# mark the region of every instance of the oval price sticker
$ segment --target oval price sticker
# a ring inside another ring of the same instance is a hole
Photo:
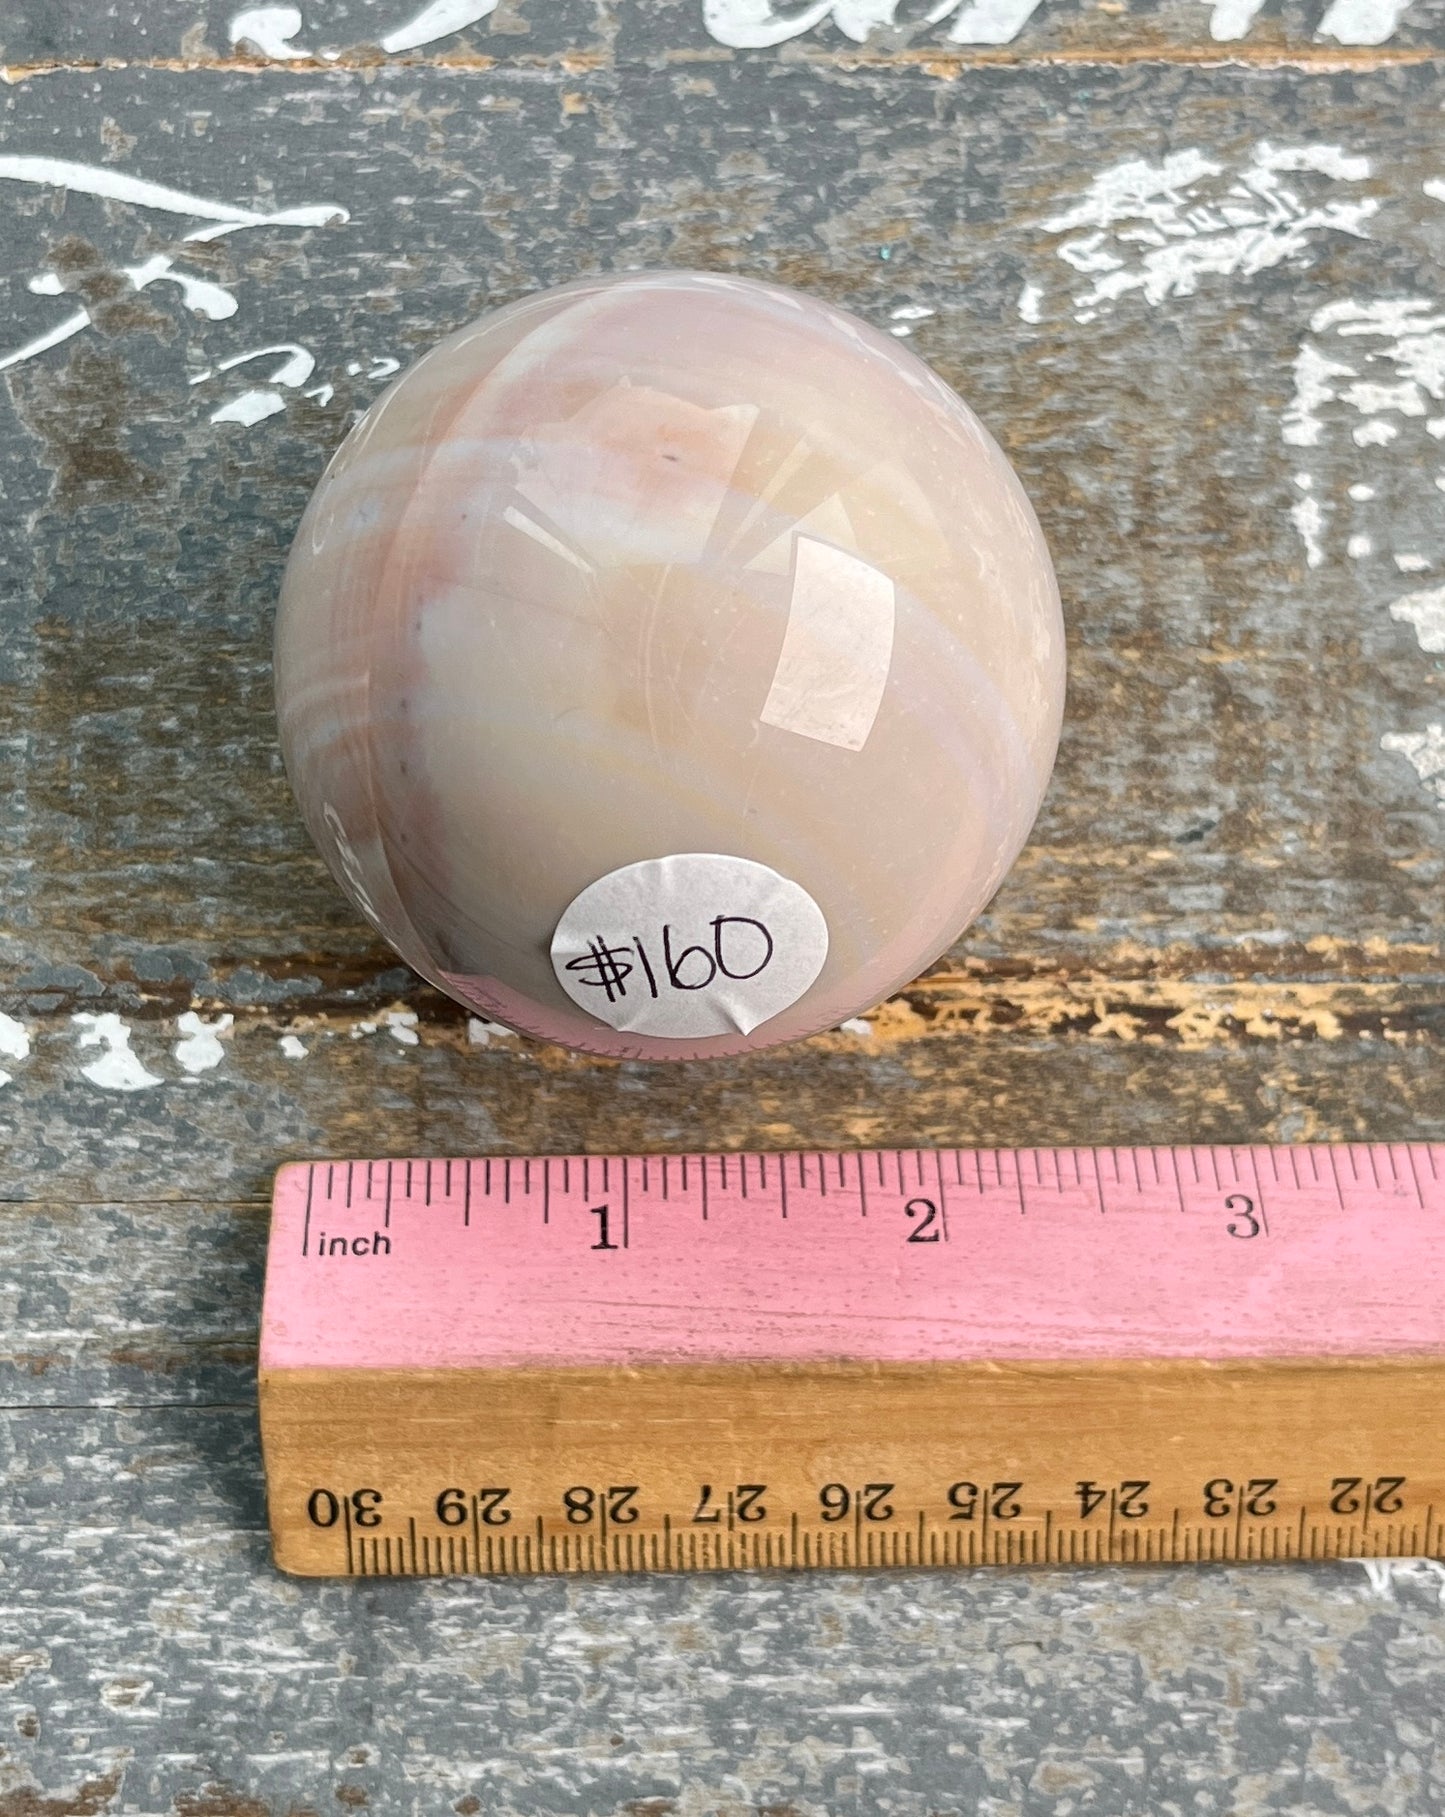
[[[765,865],[733,855],[686,853],[625,865],[591,884],[572,901],[558,923],[551,945],[552,964],[564,991],[582,1009],[616,1029],[660,1038],[690,1039],[749,1032],[796,1002],[817,978],[828,952],[828,930],[823,914],[807,891]]]

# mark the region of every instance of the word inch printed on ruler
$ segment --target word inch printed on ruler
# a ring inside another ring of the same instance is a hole
[[[284,1167],[276,1184],[261,1350],[261,1411],[276,1560],[295,1574],[533,1573],[1274,1559],[1445,1554],[1445,1148],[1417,1146],[960,1151],[320,1163]]]

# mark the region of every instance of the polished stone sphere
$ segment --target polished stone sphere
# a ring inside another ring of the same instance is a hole
[[[1036,517],[1001,452],[960,398],[899,342],[815,298],[735,277],[664,271],[585,280],[497,310],[438,344],[391,385],[342,444],[306,512],[286,572],[276,642],[279,719],[288,770],[315,841],[355,903],[416,971],[480,1014],[534,1035],[605,1055],[680,1058],[736,1054],[826,1029],[880,1001],[936,960],[987,902],[1028,836],[1053,764],[1063,699],[1064,651],[1057,587]]]

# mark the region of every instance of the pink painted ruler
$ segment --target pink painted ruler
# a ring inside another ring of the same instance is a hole
[[[261,1345],[262,1424],[277,1560],[300,1574],[573,1571],[1276,1558],[1445,1552],[1445,1149],[1424,1144],[334,1161],[284,1167],[276,1184]]]
[[[865,1356],[883,1361],[1382,1354],[1445,1347],[1445,1149],[1421,1145],[1343,1147],[888,1151],[866,1153],[325,1162],[285,1167],[277,1179],[262,1342],[262,1365],[391,1368],[734,1359],[811,1360]]]

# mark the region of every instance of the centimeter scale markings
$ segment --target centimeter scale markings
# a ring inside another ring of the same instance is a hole
[[[1191,1561],[1445,1554],[1445,1147],[1210,1147],[322,1162],[284,1167],[276,1183],[261,1349],[261,1410],[273,1539],[281,1567],[308,1576]]]

